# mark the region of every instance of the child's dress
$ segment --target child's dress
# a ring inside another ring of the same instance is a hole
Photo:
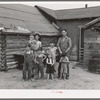
[[[51,64],[53,63],[53,59],[50,59],[48,58],[46,59],[48,63],[47,63],[47,69],[46,69],[46,72],[47,74],[54,74],[55,71],[55,69],[54,69],[54,65]],[[49,64],[48,64],[49,63]]]
[[[60,61],[61,65],[61,69],[60,72],[61,74],[64,73],[66,74],[67,72],[67,63],[69,63],[69,60],[67,56],[65,57],[61,57]]]

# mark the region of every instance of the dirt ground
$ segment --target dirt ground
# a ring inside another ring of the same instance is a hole
[[[84,90],[89,89],[100,89],[100,74],[91,73],[89,72],[85,69],[81,68],[82,67],[78,65],[77,67],[76,62],[71,62],[70,65],[70,75],[69,80],[61,80],[57,79],[51,80],[45,80],[47,79],[41,80],[42,79],[38,80],[33,80],[32,82],[26,81],[22,81],[22,70],[14,69],[12,69],[7,72],[0,72],[0,89],[86,89]],[[76,66],[75,69],[72,69],[73,66]]]

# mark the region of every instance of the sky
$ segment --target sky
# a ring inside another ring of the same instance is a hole
[[[64,9],[69,9],[80,8],[84,8],[86,3],[87,5],[88,3],[88,7],[99,6],[100,6],[100,1],[89,1],[91,2],[85,1],[73,1],[75,2],[71,1],[72,2],[68,1],[64,2],[60,1],[61,2],[55,1],[57,2],[51,2],[47,1],[47,2],[42,1],[42,2],[37,1],[33,2],[27,2],[29,1],[25,2],[1,2],[0,4],[4,3],[2,4],[6,3],[7,4],[11,3],[9,4],[16,4],[14,3],[27,5],[31,6],[35,6],[36,5],[48,8],[55,10]]]

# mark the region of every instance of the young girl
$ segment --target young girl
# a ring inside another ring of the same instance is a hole
[[[67,69],[68,71],[67,66],[68,63],[69,65],[69,60],[65,53],[63,53],[61,58],[60,61],[61,64],[60,77],[61,80],[63,74],[64,81],[66,79]]]
[[[50,75],[51,75],[51,79],[53,79],[53,75],[55,71],[54,66],[54,62],[52,56],[52,54],[49,54],[46,60],[47,67],[46,71],[47,75],[47,79],[50,79]]]

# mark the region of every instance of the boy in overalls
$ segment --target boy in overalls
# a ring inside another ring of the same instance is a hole
[[[26,48],[24,55],[24,59],[23,70],[23,78],[26,82],[27,76],[26,78],[27,73],[25,72],[28,72],[28,80],[31,81],[32,72],[33,64],[33,59],[34,57],[33,52],[30,48],[30,46],[29,44]]]

